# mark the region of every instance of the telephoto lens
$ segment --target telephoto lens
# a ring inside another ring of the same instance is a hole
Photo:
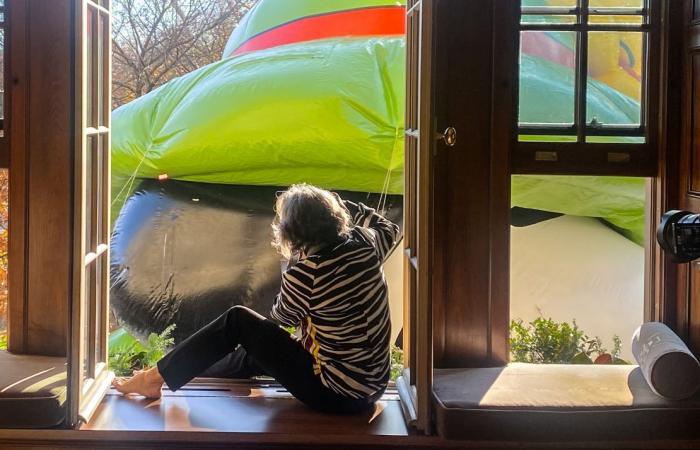
[[[662,249],[669,254],[672,261],[679,263],[686,263],[694,260],[700,257],[700,215],[686,211],[678,210],[671,210],[664,214],[658,227],[656,232],[657,240]]]

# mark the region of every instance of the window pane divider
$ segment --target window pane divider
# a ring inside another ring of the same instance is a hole
[[[647,24],[605,24],[601,23],[589,24],[526,24],[520,24],[521,31],[572,31],[584,33],[588,31],[627,32],[646,32],[652,29],[651,25]]]
[[[97,246],[96,251],[92,252],[86,254],[84,260],[84,265],[86,266],[90,264],[95,261],[98,257],[105,253],[109,248],[110,247],[106,244],[101,244]]]
[[[647,15],[647,8],[637,8],[617,7],[619,8],[612,7],[608,8],[602,7],[589,8],[588,15],[598,15],[631,16],[643,16]]]
[[[561,135],[576,136],[578,132],[578,127],[575,125],[568,124],[560,126],[549,124],[526,123],[519,125],[518,134],[533,135]]]
[[[109,128],[104,126],[100,126],[96,128],[94,127],[87,127],[85,132],[87,136],[91,136],[98,135],[106,134],[110,132]]]
[[[579,15],[579,7],[539,7],[537,6],[533,7],[523,6],[521,9],[521,13],[524,15]]]
[[[109,16],[110,15],[110,11],[104,7],[96,3],[92,0],[86,0],[88,6],[97,10],[101,13]]]
[[[646,126],[633,125],[631,126],[625,125],[613,125],[593,126],[587,125],[585,128],[586,136],[603,136],[626,137],[643,137],[646,131]],[[521,124],[518,129],[518,134],[523,135],[537,135],[554,136],[558,135],[567,136],[576,136],[578,132],[578,127],[574,126],[569,126],[559,127],[548,124]]]
[[[577,128],[577,138],[578,142],[584,142],[586,137],[585,135],[586,127],[585,127],[587,111],[587,95],[588,73],[588,33],[584,31],[577,33],[576,45],[575,90],[574,121]],[[581,24],[588,27],[588,12],[589,0],[579,0],[579,4],[582,9],[579,18]]]

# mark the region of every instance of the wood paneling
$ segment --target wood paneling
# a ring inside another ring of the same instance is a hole
[[[62,356],[66,354],[69,302],[71,293],[73,133],[73,102],[71,2],[64,0],[10,0],[10,7],[12,23],[10,45],[12,80],[12,115],[10,178],[11,187],[10,236],[10,310],[9,347],[14,352]]]
[[[678,1],[668,1],[663,3],[661,12],[664,25],[661,31],[660,86],[661,99],[659,120],[660,136],[658,171],[655,178],[649,182],[648,202],[647,206],[648,230],[654,230],[664,212],[679,205],[679,189],[678,176],[679,172],[681,139],[682,69],[684,35],[683,18],[683,3]],[[661,321],[678,330],[678,319],[684,315],[679,313],[676,281],[678,266],[669,260],[666,255],[655,242],[655,236],[650,232],[646,249],[648,262],[645,267],[646,295],[649,301],[646,302],[645,321]]]
[[[700,23],[694,20],[697,9],[697,3],[690,0],[683,0],[681,13],[683,17],[682,27],[685,37],[683,44],[682,66],[683,80],[681,112],[682,124],[682,133],[678,183],[680,196],[678,207],[692,211],[700,212],[700,109],[698,105],[700,98],[700,42],[697,38],[700,34]],[[695,264],[688,264],[678,267],[678,298],[676,303],[675,320],[671,324],[682,337],[686,339],[690,347],[696,354],[700,354],[700,267]]]
[[[690,160],[689,187],[690,191],[696,193],[700,192],[700,52],[695,52],[690,55],[690,61],[689,65],[690,71],[690,95],[691,99],[690,122],[691,125],[690,130]]]
[[[438,61],[436,87],[438,131],[452,125],[458,132],[457,143],[453,148],[438,144],[436,159],[435,193],[435,230],[434,303],[435,367],[462,367],[501,364],[507,361],[508,286],[508,215],[510,204],[510,182],[508,158],[511,143],[514,105],[512,70],[503,69],[517,67],[517,53],[509,55],[514,59],[507,62],[502,52],[504,48],[515,48],[517,37],[496,36],[496,30],[504,30],[504,17],[518,17],[504,13],[513,9],[494,1],[444,0],[438,4],[438,19],[441,29],[436,47]]]

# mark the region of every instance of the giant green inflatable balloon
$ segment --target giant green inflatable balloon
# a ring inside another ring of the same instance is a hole
[[[261,0],[240,23],[228,42],[223,59],[174,80],[113,112],[113,182],[114,204],[117,211],[138,179],[165,177],[188,181],[248,185],[287,185],[304,181],[332,189],[372,192],[403,193],[405,72],[404,1],[378,0]],[[644,182],[638,179],[594,177],[518,177],[513,179],[513,205],[562,213],[605,218],[637,243],[643,242]],[[522,55],[521,97],[521,121],[548,122],[567,114],[566,105],[573,105],[572,68],[535,54]],[[604,123],[629,123],[638,113],[640,104],[607,84],[593,79],[589,83],[589,112]]]

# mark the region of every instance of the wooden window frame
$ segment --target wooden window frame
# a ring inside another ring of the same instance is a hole
[[[9,47],[8,42],[9,38],[8,21],[9,5],[7,0],[5,0],[0,7],[0,29],[4,35],[2,43],[3,65],[2,77],[3,83],[2,90],[0,94],[2,96],[3,110],[3,117],[0,117],[0,168],[9,168],[9,145],[8,132],[9,130],[7,116],[10,109],[9,104],[9,96],[8,92],[9,82],[11,79],[9,75]]]
[[[614,175],[623,176],[654,177],[657,173],[659,134],[658,120],[660,108],[659,94],[660,78],[659,65],[654,63],[660,58],[661,6],[662,0],[644,0],[643,8],[635,11],[645,14],[646,22],[639,25],[588,24],[589,0],[578,0],[576,8],[550,8],[549,13],[577,14],[577,24],[558,25],[520,24],[520,31],[535,31],[554,30],[578,32],[578,43],[575,92],[575,119],[573,127],[519,127],[519,134],[524,130],[531,134],[537,131],[541,134],[565,134],[575,132],[577,142],[544,142],[518,141],[512,153],[512,170],[514,174]],[[586,109],[588,41],[587,36],[588,31],[637,31],[647,33],[641,108],[642,114],[640,127],[632,128],[622,126],[611,128],[608,134],[586,124]],[[645,137],[645,143],[585,143],[585,137],[601,134]],[[527,8],[528,13],[544,12],[536,8]]]
[[[70,423],[75,426],[90,419],[109,387],[113,376],[107,366],[108,352],[107,343],[109,308],[110,216],[110,185],[111,161],[110,154],[111,118],[111,0],[77,0],[75,13],[76,33],[75,45],[76,61],[75,100],[75,153],[73,281],[73,293],[71,317],[71,338],[69,363],[70,381]]]
[[[434,142],[433,103],[433,33],[435,0],[408,0],[406,7],[407,26],[406,129],[404,212],[404,237],[403,241],[404,261],[404,324],[403,341],[405,369],[397,381],[397,387],[402,400],[403,411],[408,425],[426,434],[431,434],[432,402],[431,394],[432,378],[432,284],[431,273],[433,248],[432,241],[432,215],[433,178],[432,163]]]

